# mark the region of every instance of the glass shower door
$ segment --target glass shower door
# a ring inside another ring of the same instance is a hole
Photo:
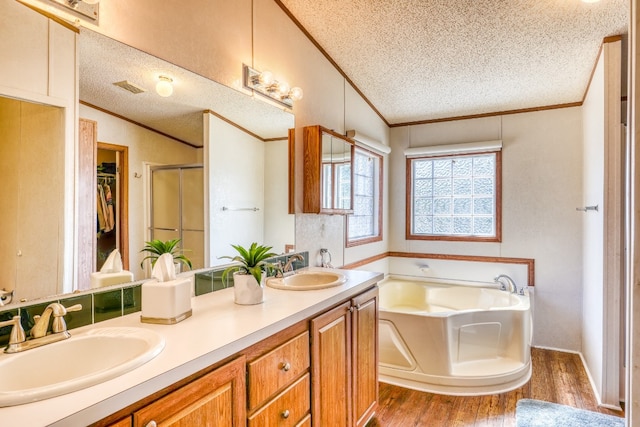
[[[204,192],[203,169],[202,165],[182,165],[180,166],[159,166],[151,168],[151,208],[150,233],[151,239],[167,240],[176,239],[181,239],[180,246],[183,254],[192,261],[193,269],[204,268]]]

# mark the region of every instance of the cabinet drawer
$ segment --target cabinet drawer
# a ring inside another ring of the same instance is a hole
[[[249,418],[248,427],[260,427],[279,426],[277,427],[297,426],[301,419],[307,415],[310,409],[310,375],[307,373],[293,384],[286,389],[261,409]]]
[[[311,415],[309,414],[296,425],[296,427],[311,427]]]
[[[252,362],[248,364],[249,384],[249,408],[254,409],[261,405],[275,393],[284,387],[308,369],[310,361],[309,352],[309,334],[307,330],[303,333],[292,339]]]

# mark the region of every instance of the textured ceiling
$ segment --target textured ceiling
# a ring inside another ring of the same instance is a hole
[[[198,147],[202,146],[203,134],[202,111],[211,110],[263,139],[287,137],[287,130],[295,125],[293,115],[244,93],[222,85],[82,27],[79,39],[79,53],[80,97],[82,101],[146,126]],[[169,75],[174,81],[174,94],[168,98],[162,98],[154,91],[158,75]],[[134,94],[112,84],[126,80],[147,90],[143,93]]]
[[[602,0],[598,3],[590,4],[576,0],[279,0],[337,64],[347,76],[390,124],[445,118],[580,102],[584,94],[602,42],[605,37],[627,33],[629,0]]]

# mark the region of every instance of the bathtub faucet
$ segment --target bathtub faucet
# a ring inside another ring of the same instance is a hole
[[[508,275],[504,274],[500,274],[494,278],[495,282],[500,284],[501,286],[501,290],[508,291],[516,294],[518,293],[518,289],[514,281]]]

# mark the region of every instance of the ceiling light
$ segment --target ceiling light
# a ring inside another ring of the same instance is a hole
[[[173,79],[164,75],[160,75],[158,78],[159,80],[156,85],[156,91],[160,96],[164,97],[168,97],[172,95],[173,91],[173,84],[172,86]]]
[[[243,65],[243,79],[244,87],[252,90],[289,108],[293,107],[293,101],[297,101],[303,98],[303,90],[299,87],[295,87],[291,88],[287,82],[275,80],[273,74],[269,71],[260,72],[246,65]]]

